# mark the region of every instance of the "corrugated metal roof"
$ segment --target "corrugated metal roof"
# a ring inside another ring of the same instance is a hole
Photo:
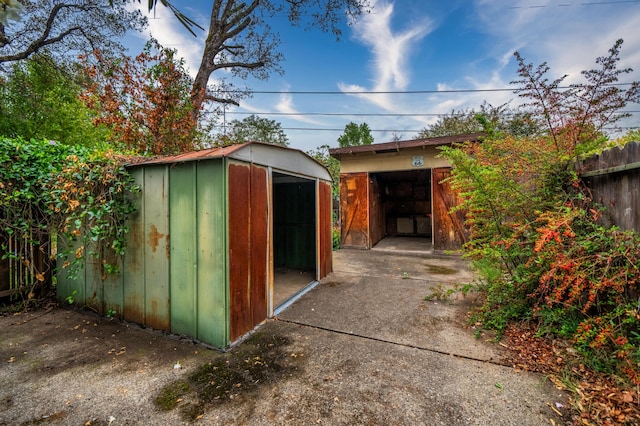
[[[411,140],[382,143],[376,143],[369,145],[354,146],[341,148],[334,148],[329,150],[330,155],[336,158],[339,158],[344,155],[349,155],[361,153],[376,153],[397,151],[404,149],[428,146],[432,146],[445,145],[453,143],[469,141],[480,141],[484,136],[483,132],[468,134]]]
[[[248,142],[246,143],[212,148],[184,153],[168,156],[164,156],[129,164],[129,166],[135,166],[155,164],[167,164],[194,161],[212,158],[217,158],[226,157],[239,150],[255,142]]]
[[[310,177],[317,177],[324,180],[331,181],[331,176],[325,166],[301,150],[262,142],[251,141],[245,143],[207,149],[174,155],[141,160],[136,159],[128,163],[127,167],[134,167],[152,165],[172,164],[227,157],[235,160],[254,163],[265,166],[269,166],[284,172],[290,172]]]

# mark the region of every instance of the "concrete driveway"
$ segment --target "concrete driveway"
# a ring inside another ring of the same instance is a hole
[[[462,299],[449,303],[424,301],[436,287],[473,279],[464,262],[454,257],[426,257],[343,250],[334,253],[334,273],[277,317],[260,328],[253,337],[224,354],[190,342],[80,312],[59,309],[0,318],[0,425],[64,424],[75,425],[163,424],[334,425],[543,425],[566,422],[549,407],[566,406],[566,396],[537,374],[518,372],[504,363],[502,347],[474,337],[464,318],[473,300]],[[162,408],[157,402],[160,396],[168,396],[170,404]],[[216,394],[223,385],[222,375],[228,379],[229,388]]]

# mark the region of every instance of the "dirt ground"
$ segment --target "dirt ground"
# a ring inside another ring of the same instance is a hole
[[[474,338],[474,330],[466,326],[466,312],[474,301],[465,299],[449,302],[423,300],[434,291],[473,278],[463,261],[454,257],[436,258],[342,250],[334,254],[334,272],[275,319],[268,321],[249,339],[224,354],[194,342],[87,313],[59,308],[0,317],[0,425],[123,425],[232,424],[265,425],[365,425],[544,425],[565,423],[554,409],[563,413],[567,398],[540,375],[513,370],[505,360],[504,347],[487,341],[490,336]]]

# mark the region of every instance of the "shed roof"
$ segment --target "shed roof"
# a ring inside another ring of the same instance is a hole
[[[300,150],[277,145],[258,142],[245,142],[247,143],[212,148],[169,156],[164,156],[129,164],[128,167],[135,167],[149,165],[172,164],[220,158],[228,158],[264,166],[271,167],[277,171],[299,175],[331,181],[331,176],[325,167],[307,154]]]
[[[468,134],[410,140],[382,143],[376,143],[369,145],[352,146],[341,148],[334,148],[329,150],[330,155],[338,159],[348,155],[361,154],[375,154],[389,152],[397,152],[404,149],[421,147],[446,145],[454,143],[459,143],[467,141],[480,141],[484,135],[483,133],[472,133]]]

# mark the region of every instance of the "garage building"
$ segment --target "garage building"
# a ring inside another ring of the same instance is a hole
[[[450,209],[460,203],[459,194],[444,180],[450,176],[451,166],[446,159],[440,157],[438,147],[466,141],[478,142],[483,134],[471,134],[393,142],[331,149],[329,154],[340,161],[340,214],[342,247],[351,248],[371,249],[384,238],[411,237],[425,250],[457,250],[465,242],[468,233],[464,226],[464,212],[451,213]]]

